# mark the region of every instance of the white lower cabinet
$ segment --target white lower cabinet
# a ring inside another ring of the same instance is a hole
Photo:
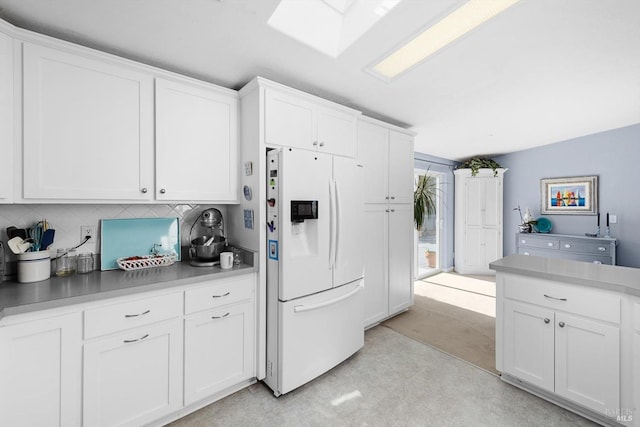
[[[176,318],[171,320],[93,341],[84,345],[83,426],[140,426],[182,408],[182,331],[180,319]]]
[[[0,425],[15,427],[72,427],[81,425],[81,392],[82,388],[81,343],[81,312],[69,314],[0,327]]]
[[[184,400],[185,406],[196,402],[248,379],[254,376],[253,362],[254,345],[253,328],[253,304],[250,300],[242,303],[190,315],[185,318],[185,339]]]
[[[499,275],[498,286],[498,301],[503,314],[497,317],[497,331],[502,331],[502,344],[497,340],[497,350],[503,357],[503,372],[536,387],[584,407],[606,417],[612,416],[621,406],[621,298],[613,294],[586,288],[541,280],[517,278],[513,276],[503,279]]]
[[[413,304],[413,286],[411,262],[412,258],[413,225],[412,218],[413,213],[412,205],[365,205],[364,214],[365,229],[373,232],[368,232],[363,246],[366,251],[365,264],[365,286],[364,290],[365,310],[365,327],[370,326],[407,308]]]

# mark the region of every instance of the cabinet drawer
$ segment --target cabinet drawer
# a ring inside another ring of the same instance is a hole
[[[560,250],[563,251],[579,252],[610,256],[611,254],[610,245],[597,243],[587,242],[572,241],[560,240]]]
[[[192,313],[211,308],[219,307],[225,305],[252,298],[254,283],[254,275],[248,275],[239,277],[216,281],[207,286],[197,288],[185,292],[185,314]]]
[[[540,249],[518,248],[518,254],[522,255],[546,257],[550,258],[563,259],[578,261],[601,264],[611,265],[613,262],[611,257],[607,256],[576,253],[561,251],[555,251],[551,250],[549,251]]]
[[[520,236],[518,239],[518,247],[542,248],[551,249],[558,249],[559,245],[559,240],[552,238],[530,237],[524,237]]]
[[[182,295],[178,293],[135,300],[86,310],[84,314],[84,337],[87,339],[140,326],[150,324],[182,315]]]
[[[602,290],[564,284],[551,281],[508,275],[505,279],[505,296],[508,298],[575,314],[614,323],[620,323],[621,303],[619,296]]]

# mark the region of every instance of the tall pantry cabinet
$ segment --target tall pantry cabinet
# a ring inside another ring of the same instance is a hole
[[[365,167],[365,186],[364,190],[365,204],[364,218],[365,228],[365,241],[362,247],[365,252],[365,327],[375,324],[404,310],[413,304],[413,276],[412,272],[413,248],[413,135],[384,123],[363,117],[358,122],[358,157]]]
[[[500,168],[495,171],[487,168],[478,170],[477,175],[472,175],[471,169],[459,169],[454,171],[455,177],[455,270],[462,274],[495,274],[489,267],[489,263],[503,256],[503,176],[507,169]]]

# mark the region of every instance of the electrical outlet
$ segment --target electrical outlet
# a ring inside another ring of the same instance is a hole
[[[610,223],[613,224],[617,223],[617,215],[611,214],[609,217]]]
[[[91,225],[84,225],[86,226],[81,226],[81,241],[84,241],[89,235],[89,240],[94,240],[95,242],[96,236],[96,227]]]

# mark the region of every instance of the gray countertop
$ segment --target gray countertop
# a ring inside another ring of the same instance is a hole
[[[640,269],[567,260],[561,259],[519,255],[511,255],[490,263],[490,268],[498,272],[510,273],[574,284],[610,290],[640,297]]]
[[[223,270],[218,267],[192,267],[188,261],[178,262],[170,266],[130,271],[115,270],[111,271],[96,271],[86,274],[77,274],[66,277],[52,277],[48,280],[30,283],[0,282],[0,320],[7,316],[66,306],[138,293],[174,287],[209,280],[214,280],[257,271],[257,254],[246,253],[242,263],[229,270]]]

